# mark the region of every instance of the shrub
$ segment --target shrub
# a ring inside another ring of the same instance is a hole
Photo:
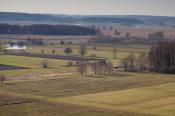
[[[48,59],[44,59],[41,64],[43,68],[48,68]]]
[[[0,75],[0,79],[1,85],[3,84],[6,79],[6,76],[4,75]]]
[[[73,64],[72,60],[71,62],[70,60],[67,65],[68,66],[72,66]]]
[[[66,43],[64,41],[60,41],[60,44],[63,45]]]
[[[53,48],[52,53],[53,54],[55,54],[55,50]]]

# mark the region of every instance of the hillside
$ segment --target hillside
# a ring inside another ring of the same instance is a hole
[[[135,15],[94,15],[90,16],[78,15],[65,15],[47,14],[35,14],[25,13],[7,12],[0,12],[0,23],[18,23],[23,24],[30,23],[28,24],[38,23],[42,23],[51,24],[49,23],[56,24],[62,23],[71,24],[102,24],[100,23],[107,24],[113,24],[130,26],[135,25],[150,25],[169,26],[174,26],[175,21],[175,17],[159,16],[145,16],[139,15],[141,16]]]

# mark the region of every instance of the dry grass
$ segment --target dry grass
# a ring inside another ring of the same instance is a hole
[[[106,92],[111,91],[122,90],[146,86],[157,85],[166,83],[175,82],[175,76],[173,75],[153,74],[147,74],[127,73],[121,73],[121,74],[109,76],[97,76],[93,77],[93,76],[81,78],[81,77],[64,78],[60,78],[48,80],[43,80],[35,81],[37,80],[22,82],[17,82],[5,85],[0,90],[9,92],[13,92],[21,94],[28,94],[42,96],[51,97],[55,98],[62,97],[80,95],[93,93]]]
[[[131,89],[120,91],[107,92],[94,94],[77,96],[71,97],[62,98],[56,99],[56,101],[61,102],[89,106],[97,107],[102,108],[106,108],[116,110],[122,110],[126,111],[143,113],[152,114],[162,115],[163,114],[167,116],[173,116],[175,113],[175,83],[169,83],[171,84],[166,84],[155,86],[145,87],[141,88]]]
[[[148,38],[148,36],[150,33],[154,33],[159,31],[163,31],[165,35],[166,38],[175,38],[175,28],[167,27],[152,26],[144,27],[140,27],[136,28],[132,27],[119,26],[117,27],[113,27],[113,30],[112,31],[107,29],[108,30],[104,30],[102,29],[104,34],[107,35],[114,36],[114,31],[117,30],[122,33],[120,34],[122,35],[116,37],[126,37],[126,33],[129,32],[131,37],[141,37]]]

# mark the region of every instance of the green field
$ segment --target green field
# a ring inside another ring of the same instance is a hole
[[[1,55],[0,58],[0,64],[3,64],[17,66],[28,67],[32,69],[27,69],[11,71],[0,71],[0,74],[4,74],[8,76],[24,76],[42,74],[56,73],[65,72],[69,72],[76,71],[76,68],[74,67],[66,67],[68,61],[52,59],[48,59],[49,64],[49,68],[47,69],[43,69],[41,65],[41,64],[44,59],[40,58],[24,57],[19,56]],[[114,65],[119,65],[121,59],[131,53],[133,53],[137,56],[139,53],[148,51],[149,46],[137,45],[122,45],[118,44],[120,45],[114,45],[110,46],[106,45],[98,45],[96,46],[96,50],[93,50],[93,46],[87,45],[87,52],[86,56],[90,56],[94,54],[98,57],[102,58],[106,58],[114,63]],[[45,54],[52,54],[52,52],[53,48],[56,52],[55,54],[66,55],[64,52],[64,48],[66,47],[70,47],[74,50],[73,51],[72,55],[79,55],[79,45],[58,45],[50,46],[46,45],[44,46],[28,46],[26,52],[39,53],[41,53],[42,48],[43,49]],[[116,46],[117,48],[117,59],[113,59],[113,46]]]
[[[14,70],[10,70],[0,71],[0,74],[3,74],[7,76],[26,76],[31,75],[29,76],[43,74],[56,73],[60,73],[72,71],[76,71],[75,67],[67,67],[67,62],[69,61],[61,60],[51,59],[47,59],[48,61],[48,67],[50,68],[42,68],[42,62],[46,59],[39,58],[27,57],[15,56],[5,55],[1,55],[0,58],[0,64],[12,65],[13,66],[18,66],[30,68],[31,69]]]
[[[97,57],[102,58],[106,58],[110,60],[116,64],[119,64],[121,59],[129,54],[133,53],[135,56],[139,56],[137,55],[142,52],[146,52],[147,53],[150,47],[149,45],[126,45],[119,44],[115,45],[96,45],[96,50],[94,50],[92,45],[87,45],[87,51],[86,56],[90,56],[95,55]],[[73,51],[72,55],[76,55],[75,56],[79,55],[79,49],[80,45],[56,45],[52,46],[29,46],[26,51],[26,52],[37,53],[41,53],[42,50],[44,50],[44,53],[47,54],[52,54],[52,50],[54,49],[56,51],[55,54],[63,55],[67,55],[64,53],[64,49],[67,47],[71,47]],[[117,58],[115,59],[113,59],[113,50],[115,46],[117,49]]]
[[[44,60],[41,58],[37,58],[27,57],[15,56],[5,55],[1,55],[0,58],[0,64],[5,64],[17,66],[27,67],[34,68],[39,68],[43,67],[41,65],[41,62]],[[67,62],[63,60],[61,60],[49,59],[49,61],[50,67],[55,68],[53,67],[58,67],[65,66]]]
[[[80,106],[78,105],[74,105],[59,103],[53,103],[37,102],[33,102],[35,103],[30,103],[14,105],[4,106],[0,106],[0,115],[3,116],[15,116],[13,115],[22,116],[128,116],[126,115],[133,116],[151,116],[149,115],[138,113],[122,111],[113,111],[105,109],[101,109],[89,107]]]
[[[52,59],[48,59],[49,67],[47,68],[42,68],[41,64],[44,59],[40,58],[26,57],[6,55],[0,55],[0,64],[4,64],[31,68],[29,69],[0,71],[0,74],[5,74],[8,79],[3,86],[0,86],[0,116],[15,116],[13,115],[22,116],[68,116],[154,116],[158,115],[173,116],[175,113],[175,75],[171,74],[149,73],[143,73],[117,72],[114,74],[99,76],[92,75],[90,69],[84,77],[80,77],[77,72],[77,68],[74,66],[67,67],[68,61]],[[148,52],[150,46],[145,45],[117,45],[117,59],[113,59],[112,51],[114,45],[96,45],[97,49],[93,51],[93,46],[87,45],[87,52],[86,56],[90,56],[94,53],[97,57],[106,58],[112,61],[114,65],[118,65],[121,59],[133,52],[137,57],[140,52]],[[49,46],[29,46],[26,52],[40,53],[43,48],[46,54],[52,54],[52,49],[55,49],[57,54],[65,55],[64,50],[67,45],[59,45]],[[73,55],[78,55],[79,45],[70,45],[68,46],[73,48]]]
[[[80,114],[96,116],[101,115],[134,115],[143,116],[145,115],[160,114],[163,112],[170,115],[174,113],[174,103],[175,83],[175,75],[157,74],[150,74],[128,73],[121,73],[117,75],[99,77],[101,76],[89,76],[82,78],[76,78],[78,77],[70,78],[63,78],[47,80],[18,82],[9,83],[0,88],[0,94],[9,94],[15,96],[22,97],[28,99],[36,99],[36,103],[41,102],[38,101],[43,101],[55,104],[59,104],[60,102],[64,104],[66,103],[68,106],[64,108],[63,106],[54,107],[44,103],[39,104],[35,107],[36,108],[32,107],[35,103],[31,103],[21,104],[17,105],[1,106],[3,109],[1,113],[7,113],[7,109],[11,107],[10,114],[16,112],[15,108],[16,109],[24,108],[25,110],[21,113],[26,113],[33,112],[33,115],[42,115],[37,113],[45,109],[49,109],[51,110],[44,111],[43,115],[57,113],[61,115],[82,115]],[[77,112],[66,112],[72,104],[78,105]],[[94,113],[89,113],[92,111],[86,110],[83,114],[81,111],[86,109],[86,105],[91,109],[97,109]],[[64,109],[57,111],[60,107]],[[104,107],[106,110],[102,110]]]
[[[164,115],[169,116],[173,116],[175,113],[175,83],[169,83],[171,84],[166,84],[155,86],[143,87],[141,88],[131,89],[119,91],[107,92],[94,94],[84,95],[71,97],[61,98],[56,100],[59,102],[61,102],[75,104],[87,106],[97,107],[102,108],[106,108],[116,110],[120,110],[134,112],[144,113],[151,114]]]
[[[120,74],[112,76],[100,77],[93,77],[93,76],[81,78],[80,77],[68,78],[63,78],[47,80],[21,82],[10,84],[4,85],[2,89],[1,87],[0,90],[2,90],[8,92],[13,92],[21,94],[28,94],[40,96],[57,98],[60,97],[71,96],[85,94],[95,93],[111,91],[121,90],[146,86],[157,85],[166,83],[175,82],[175,76],[173,75],[169,75],[151,74],[147,74],[127,73],[125,74],[123,73]]]

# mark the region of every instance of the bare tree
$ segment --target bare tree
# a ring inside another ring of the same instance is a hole
[[[0,75],[0,79],[1,85],[3,85],[5,80],[6,80],[6,76],[4,75]]]
[[[41,51],[41,52],[43,55],[45,51],[44,50],[43,48]]]
[[[85,45],[81,45],[79,49],[79,52],[81,56],[84,56],[86,53],[87,52],[86,47]]]
[[[67,47],[66,49],[65,47],[64,53],[68,54],[66,55],[71,55],[72,53],[72,48]]]
[[[147,56],[145,52],[144,52],[140,53],[140,55],[138,57],[137,62],[137,66],[139,71],[145,71],[147,67],[148,63],[148,61]]]
[[[55,54],[55,49],[52,49],[52,54]]]
[[[106,63],[105,70],[108,74],[112,74],[111,73],[113,70],[113,65],[111,61],[109,61]]]
[[[85,76],[84,75],[87,71],[87,66],[86,62],[81,61],[77,63],[78,69],[78,71],[81,77]]]
[[[109,73],[107,74],[111,74],[112,70],[113,70],[113,66],[111,62],[107,61],[109,62],[107,62],[103,60],[99,61],[94,61],[92,64],[92,71],[93,71],[95,75],[103,75]]]
[[[129,54],[127,58],[129,65],[130,69],[128,70],[133,71],[134,70],[135,62],[135,58],[134,54],[130,53],[132,54]]]
[[[175,73],[175,42],[171,42],[171,41],[169,42],[161,42],[154,46],[153,45],[151,49],[150,50],[149,54],[148,58],[149,56],[150,69],[153,71],[167,73]]]
[[[136,62],[136,60],[134,54],[130,53],[132,54],[130,54],[126,57],[122,59],[122,63],[121,61],[123,67],[125,71],[134,71],[135,66]]]
[[[159,31],[161,32],[151,33],[149,35],[149,39],[153,39],[162,40],[165,38],[164,33],[165,32],[163,32]]]
[[[113,48],[113,58],[116,59],[117,51],[117,49],[115,45]]]
[[[98,65],[97,61],[94,61],[91,66],[92,70],[96,76],[97,73],[97,69]]]
[[[121,61],[121,66],[125,69],[123,70],[128,71],[129,67],[129,63],[127,58],[123,58]]]

